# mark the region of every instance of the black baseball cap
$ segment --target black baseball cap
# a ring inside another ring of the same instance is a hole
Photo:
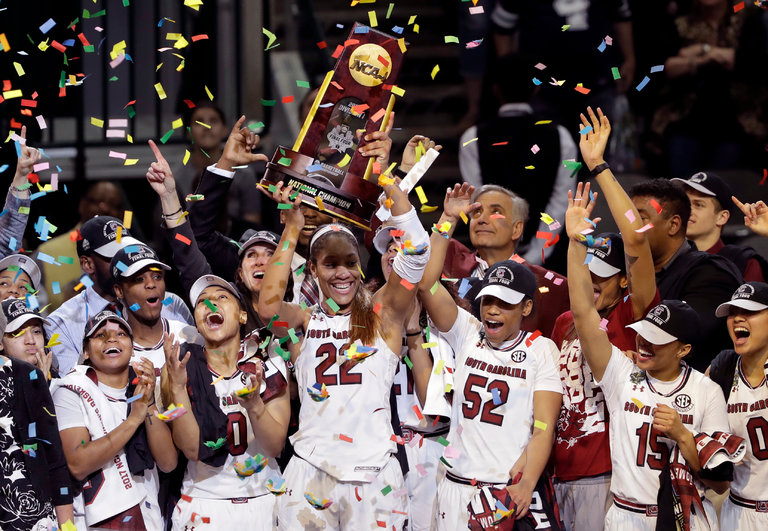
[[[591,247],[587,249],[587,254],[592,255],[592,259],[589,261],[588,266],[590,272],[601,278],[608,278],[625,271],[626,267],[625,262],[623,240],[620,234],[614,233],[603,233],[595,237],[607,240],[608,246],[604,248]]]
[[[90,255],[91,253],[95,253],[107,259],[111,259],[120,248],[130,245],[136,245],[142,242],[132,237],[129,230],[125,228],[121,221],[116,218],[109,216],[95,216],[87,221],[81,226],[80,231],[81,238],[77,242],[77,248],[78,256]],[[120,228],[121,237],[119,243],[117,239],[118,228]]]
[[[42,317],[40,314],[28,307],[23,299],[8,298],[0,303],[2,307],[2,311],[0,311],[0,333],[13,333],[20,329],[31,320],[38,319],[46,324],[50,324],[49,321]]]
[[[510,304],[516,304],[520,302],[526,297],[533,299],[537,288],[535,275],[524,265],[511,260],[507,260],[495,264],[487,270],[482,281],[482,286],[476,298],[478,299],[486,295],[495,297]]]
[[[157,255],[152,248],[143,244],[129,245],[118,250],[112,258],[110,265],[110,269],[113,279],[118,281],[122,278],[127,278],[137,273],[148,266],[154,266],[167,271],[172,269],[169,266],[159,261]]]
[[[730,187],[722,178],[715,174],[710,172],[697,172],[688,179],[674,178],[672,180],[681,182],[688,187],[702,194],[713,197],[718,200],[722,209],[729,210],[732,204],[731,198],[733,193]]]
[[[91,317],[86,321],[84,332],[84,341],[90,337],[109,321],[115,322],[124,327],[131,337],[133,336],[131,327],[126,320],[111,310],[102,310],[102,311]]]
[[[626,326],[636,331],[645,340],[655,345],[664,345],[678,340],[685,344],[693,344],[699,335],[700,320],[697,313],[686,302],[677,300],[663,300],[648,312],[644,319]]]
[[[277,248],[280,238],[276,233],[269,231],[258,231],[254,229],[247,229],[238,241],[238,256],[240,256],[250,247],[258,243],[264,243],[275,248]]]
[[[730,301],[720,304],[717,308],[715,314],[718,317],[726,317],[729,313],[730,306],[736,307],[751,311],[759,311],[768,308],[768,284],[762,282],[752,281],[741,285],[733,294]]]

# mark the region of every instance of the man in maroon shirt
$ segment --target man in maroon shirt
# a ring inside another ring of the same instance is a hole
[[[534,308],[530,315],[522,320],[522,329],[531,332],[538,330],[546,337],[550,337],[557,317],[570,308],[566,278],[537,265],[526,262],[516,254],[516,247],[528,218],[529,207],[527,201],[509,190],[497,185],[484,185],[474,192],[471,201],[479,203],[480,207],[472,212],[469,219],[470,240],[475,250],[471,250],[455,240],[451,240],[444,266],[444,274],[450,278],[470,278],[481,279],[488,268],[499,262],[510,259],[524,263],[536,276],[538,288],[534,301]],[[471,289],[467,298],[473,300]]]
[[[765,282],[763,271],[756,252],[750,247],[731,245],[726,246],[721,238],[723,228],[730,218],[730,211],[732,191],[726,182],[718,176],[710,172],[698,172],[686,180],[678,178],[672,179],[683,183],[691,203],[691,212],[686,231],[686,237],[695,243],[698,249],[709,253],[723,256],[733,261],[742,272],[745,282],[752,281]]]

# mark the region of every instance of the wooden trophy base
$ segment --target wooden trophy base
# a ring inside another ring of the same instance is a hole
[[[313,209],[321,211],[365,230],[370,230],[370,220],[379,206],[378,198],[383,191],[377,184],[347,172],[339,186],[318,172],[309,171],[315,162],[314,158],[281,146],[275,152],[259,185],[266,188],[281,181],[287,186],[292,186],[294,190],[299,190],[303,203]]]

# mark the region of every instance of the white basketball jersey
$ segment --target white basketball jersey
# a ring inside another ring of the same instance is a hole
[[[396,449],[392,439],[391,414],[389,397],[399,359],[379,336],[372,347],[379,349],[376,353],[356,363],[347,360],[345,353],[349,343],[350,315],[331,316],[316,308],[310,319],[295,367],[301,405],[299,416],[299,429],[291,438],[296,454],[313,465],[339,480],[369,482],[382,468]],[[325,384],[329,395],[324,401],[317,402],[310,398],[307,389],[317,384]]]
[[[275,458],[270,458],[263,470],[250,476],[242,478],[236,473],[234,466],[236,462],[242,462],[263,452],[256,443],[251,424],[246,411],[231,394],[247,386],[249,382],[250,374],[238,370],[233,376],[222,378],[214,372],[210,370],[211,382],[215,382],[214,387],[221,411],[228,416],[226,445],[229,451],[224,467],[212,467],[201,461],[189,461],[183,481],[182,494],[195,497],[220,499],[258,496],[268,492],[264,486],[266,480],[273,477],[281,477]]]
[[[521,331],[516,338],[497,348],[491,347],[480,335],[481,323],[463,309],[459,309],[457,319],[450,331],[442,334],[456,354],[450,431],[448,437],[449,445],[444,452],[444,458],[451,467],[450,471],[459,477],[494,483],[506,483],[509,478],[509,471],[525,449],[531,438],[534,426],[533,409],[534,392],[539,391],[562,393],[562,385],[553,360],[558,356],[556,347],[552,341],[544,337],[536,338],[529,346],[525,343],[531,334]]]
[[[143,357],[147,357],[153,364],[158,378],[161,370],[165,363],[164,343],[162,338],[156,345],[146,347],[139,345],[135,342],[133,344],[133,354],[131,358],[131,363],[137,362]],[[162,318],[164,332],[168,334],[174,334],[176,341],[183,342],[179,335],[181,330],[189,325],[180,321],[173,320],[169,320]]]
[[[753,388],[744,376],[741,369],[741,360],[739,358],[727,406],[730,432],[743,438],[747,445],[747,450],[742,461],[735,465],[731,489],[734,494],[747,499],[756,500],[768,500],[768,450],[768,380],[764,379],[757,387]]]
[[[611,492],[626,500],[640,504],[656,505],[660,472],[669,461],[674,442],[653,429],[653,412],[657,405],[664,404],[678,412],[685,427],[694,434],[728,430],[725,402],[720,387],[702,374],[685,365],[678,378],[670,382],[662,382],[651,377],[639,369],[614,345],[611,357],[600,384],[605,396],[610,417],[609,430],[612,469]],[[684,458],[680,456],[680,462],[684,464]]]

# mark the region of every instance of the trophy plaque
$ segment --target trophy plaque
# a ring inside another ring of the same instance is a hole
[[[376,181],[370,179],[374,160],[359,153],[358,149],[367,143],[363,137],[372,132],[386,127],[394,101],[393,89],[401,66],[405,47],[403,41],[356,22],[344,44],[334,69],[327,73],[293,148],[278,147],[259,185],[265,188],[282,181],[299,192],[303,204],[354,225],[369,230],[370,219],[377,208],[381,190]]]

